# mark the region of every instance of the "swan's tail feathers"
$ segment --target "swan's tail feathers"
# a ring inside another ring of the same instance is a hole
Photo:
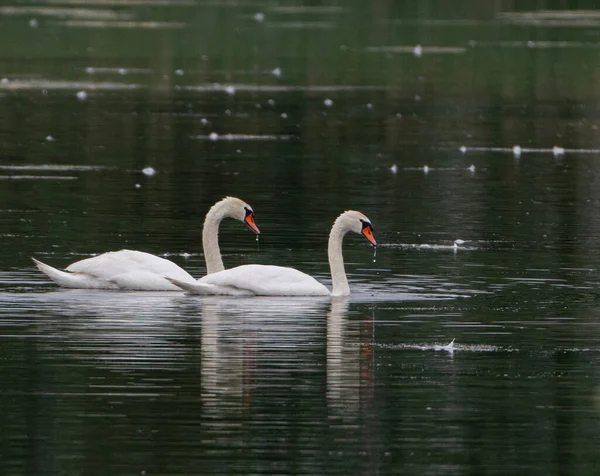
[[[67,272],[56,269],[32,257],[33,262],[34,262],[39,270],[46,275],[53,281],[60,286],[67,287],[76,287],[77,275],[72,273]]]
[[[214,294],[209,291],[210,287],[197,283],[191,283],[182,281],[166,276],[165,277],[167,280],[181,289],[187,292],[192,294],[205,295],[209,295]]]

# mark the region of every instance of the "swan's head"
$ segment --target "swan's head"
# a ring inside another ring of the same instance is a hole
[[[243,222],[257,234],[261,234],[255,222],[255,215],[251,206],[245,202],[235,197],[225,197],[222,202],[226,202],[228,215]]]
[[[376,241],[373,234],[373,227],[369,218],[365,215],[357,211],[350,210],[345,212],[339,216],[336,222],[341,224],[346,230],[361,234],[374,246],[376,246]]]

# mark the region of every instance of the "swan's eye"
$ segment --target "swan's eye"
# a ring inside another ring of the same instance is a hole
[[[371,223],[362,219],[360,219],[360,220],[362,224],[362,229],[364,230],[366,228],[370,228],[371,231],[373,231],[373,227]]]

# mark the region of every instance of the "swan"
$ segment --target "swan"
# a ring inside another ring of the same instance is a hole
[[[363,235],[372,245],[376,246],[372,225],[369,219],[362,213],[350,210],[343,213],[335,220],[329,236],[328,249],[328,254],[332,280],[332,287],[331,291],[312,277],[293,268],[267,265],[245,265],[208,275],[195,282],[187,281],[182,281],[173,276],[167,276],[168,280],[191,294],[249,296],[257,295],[268,296],[346,296],[350,294],[350,290],[345,272],[342,251],[342,241],[345,234],[350,231]]]
[[[116,252],[109,252],[73,263],[63,271],[54,268],[32,257],[38,269],[60,286],[70,288],[154,291],[177,291],[181,289],[165,279],[166,275],[174,277],[184,283],[195,283],[196,281],[191,275],[173,262],[145,252],[124,249]],[[246,223],[256,234],[261,234],[255,223],[255,216],[252,208],[246,202],[234,197],[226,197],[211,207],[205,218],[202,235],[203,249],[208,274],[225,270],[218,244],[218,231],[221,220],[226,217],[234,218]]]

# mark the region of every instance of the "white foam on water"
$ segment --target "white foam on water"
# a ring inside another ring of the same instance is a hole
[[[115,21],[121,19],[124,15],[113,10],[107,9],[81,8],[67,8],[47,6],[24,6],[4,6],[0,7],[0,15],[38,15],[42,17],[54,17],[62,19],[66,18],[89,19],[109,21],[111,20]],[[35,26],[29,25],[37,28],[37,20],[35,20]]]
[[[365,52],[376,53],[399,54],[411,54],[419,58],[425,54],[465,54],[468,48],[464,47],[433,46],[414,45],[410,46],[400,45],[398,46],[374,46],[365,48]]]
[[[218,134],[214,132],[208,135],[199,135],[191,136],[190,139],[201,140],[208,140],[215,141],[219,140],[224,141],[283,141],[292,139],[295,136],[287,135],[272,135],[268,134],[264,135],[250,134]]]
[[[0,82],[0,90],[42,90],[40,89],[53,90],[78,91],[83,93],[87,96],[87,91],[112,91],[133,90],[140,89],[141,85],[135,84],[108,82],[76,81],[68,81],[37,79],[14,79]]]
[[[289,21],[285,22],[270,22],[265,25],[269,28],[278,29],[296,29],[300,30],[307,29],[332,29],[338,26],[336,23],[323,21]]]
[[[462,246],[467,242],[463,240],[457,240],[451,244],[429,244],[425,243],[423,244],[401,243],[378,243],[378,247],[390,248],[422,250],[443,251],[458,251],[456,250],[474,251],[482,248],[472,245]]]
[[[518,155],[532,153],[547,153],[552,154],[555,156],[561,156],[567,154],[596,154],[600,153],[600,149],[573,149],[554,146],[551,148],[528,148],[517,146],[510,147],[472,147],[460,146],[459,151],[463,153],[472,152],[496,152],[511,153],[516,156]]]
[[[0,165],[0,170],[27,171],[97,171],[110,169],[114,167],[102,166],[74,165],[65,165],[44,164],[40,165]]]
[[[236,92],[270,93],[293,92],[316,92],[320,93],[333,92],[368,91],[384,91],[388,88],[384,86],[335,85],[314,85],[310,86],[300,85],[260,85],[243,83],[231,84],[209,83],[211,84],[205,84],[185,86],[181,86],[181,90],[186,91],[204,93],[210,93],[224,91],[228,87],[233,87]]]
[[[128,68],[120,67],[103,67],[89,66],[85,68],[85,72],[89,75],[100,74],[117,74],[121,75],[128,74],[148,74],[152,72],[152,69],[146,68],[134,68],[126,67]]]
[[[286,14],[290,15],[297,14],[315,14],[319,15],[330,14],[339,14],[347,11],[349,9],[339,6],[322,5],[324,6],[272,6],[268,7],[267,11],[280,14]]]
[[[68,20],[59,22],[59,24],[66,27],[79,28],[89,28],[108,29],[112,28],[123,29],[154,29],[158,30],[165,29],[183,29],[187,27],[187,24],[182,22],[147,21],[113,21],[91,20]]]
[[[600,26],[600,15],[598,10],[549,10],[516,12],[505,12],[496,14],[496,19],[502,22],[511,23],[523,26],[546,27],[582,27],[587,28]]]
[[[482,344],[456,344],[454,339],[449,343],[413,343],[385,344],[379,344],[377,343],[371,344],[375,347],[390,349],[407,350],[431,351],[438,352],[446,352],[451,355],[455,352],[516,352],[514,348]]]
[[[590,49],[595,49],[600,48],[600,43],[596,42],[563,41],[535,41],[531,40],[525,41],[501,41],[493,42],[471,40],[468,45],[472,48],[516,48],[539,49],[566,49],[568,48],[581,49],[585,48]]]
[[[79,177],[71,176],[45,176],[19,175],[0,175],[0,180],[77,180]]]

